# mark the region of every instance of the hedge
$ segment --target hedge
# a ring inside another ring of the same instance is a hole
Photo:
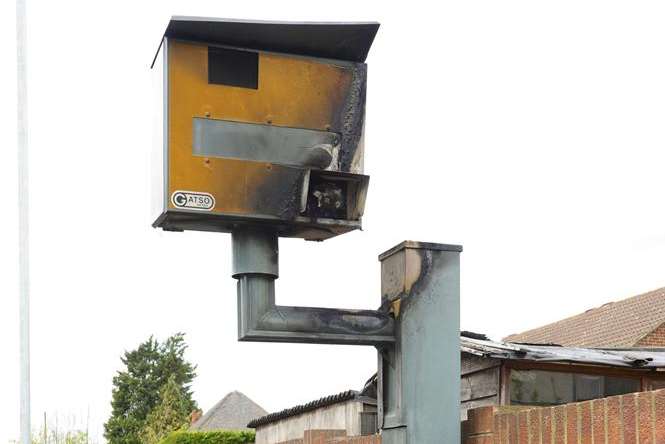
[[[227,431],[224,430],[220,431],[197,432],[191,431],[180,431],[169,434],[160,444],[247,444],[254,443],[255,439],[255,432],[251,431]]]

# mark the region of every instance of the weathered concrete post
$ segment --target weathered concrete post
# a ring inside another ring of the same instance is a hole
[[[379,347],[379,380],[378,384],[379,418],[383,444],[409,444],[460,443],[460,359],[459,330],[460,260],[461,246],[405,241],[379,256],[381,268],[382,305],[395,315],[395,344]]]

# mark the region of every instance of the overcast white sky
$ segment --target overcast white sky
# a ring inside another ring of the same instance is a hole
[[[29,1],[29,77],[31,145],[32,363],[33,423],[38,428],[44,412],[63,423],[84,422],[89,408],[92,435],[99,436],[110,409],[111,379],[120,366],[120,355],[153,334],[162,339],[179,330],[187,333],[190,360],[199,366],[194,395],[205,410],[231,390],[241,390],[270,412],[361,385],[376,369],[373,348],[236,343],[235,281],[230,277],[230,237],[222,234],[163,233],[150,228],[150,153],[152,142],[152,79],[148,66],[171,14],[281,20],[379,20],[382,25],[370,54],[366,138],[366,171],[372,178],[363,230],[322,243],[282,240],[279,303],[373,309],[380,303],[378,254],[404,239],[462,244],[462,327],[498,338],[615,300],[665,286],[665,56],[665,3],[657,1],[631,2],[573,0],[553,2],[523,1],[364,2],[180,1]],[[0,369],[0,443],[18,436],[17,216],[16,202],[14,2],[0,2],[0,123],[4,142],[0,151],[0,335],[3,352]]]

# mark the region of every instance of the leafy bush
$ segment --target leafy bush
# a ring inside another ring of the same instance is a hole
[[[160,444],[247,444],[254,443],[256,434],[252,431],[213,431],[205,432],[183,431],[178,431],[168,435]]]

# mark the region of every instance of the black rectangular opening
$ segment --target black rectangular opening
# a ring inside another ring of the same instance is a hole
[[[208,84],[215,84],[226,85],[254,89],[258,89],[258,53],[254,52],[215,47],[208,47]]]

